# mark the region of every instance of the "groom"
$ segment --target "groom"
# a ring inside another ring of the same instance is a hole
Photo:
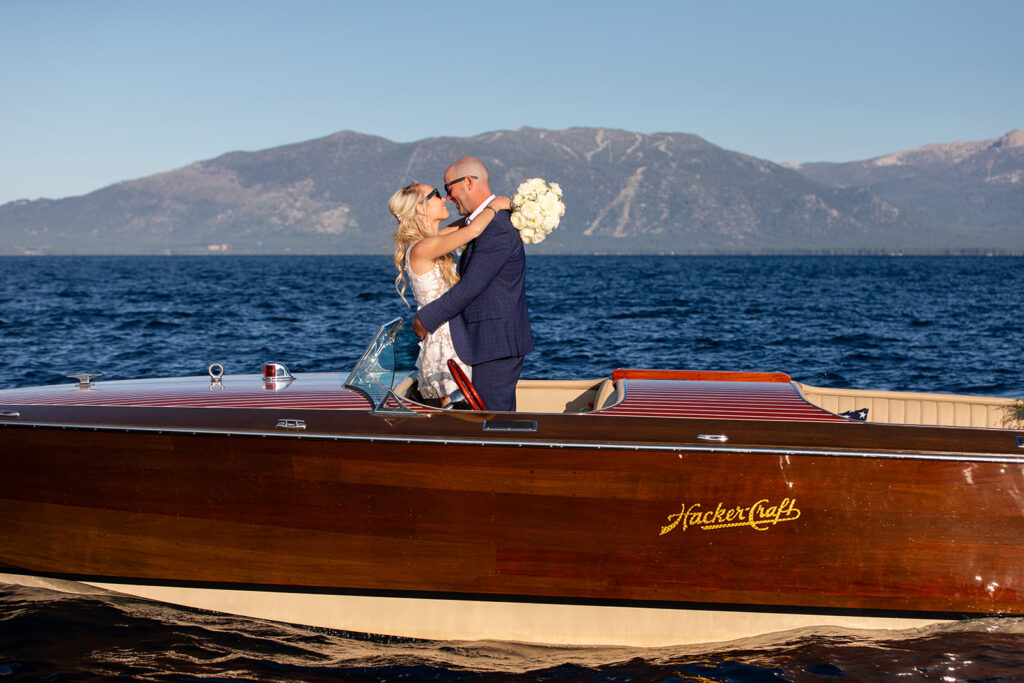
[[[515,389],[523,366],[524,356],[533,350],[532,339],[525,295],[525,253],[519,233],[511,224],[509,211],[494,211],[489,205],[495,196],[490,189],[487,169],[478,159],[465,157],[452,164],[444,174],[444,186],[447,196],[469,223],[485,210],[495,213],[485,230],[466,246],[458,265],[460,280],[445,294],[419,310],[413,322],[413,330],[421,338],[448,320],[455,351],[463,361],[472,366],[472,381],[487,409],[495,411],[514,411],[516,407]]]

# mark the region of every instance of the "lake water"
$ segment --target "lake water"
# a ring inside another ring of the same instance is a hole
[[[784,371],[800,382],[828,386],[1024,396],[1024,336],[1020,303],[1024,285],[1024,257],[768,257],[528,256],[528,292],[536,349],[526,360],[524,377],[600,377],[619,367]],[[500,643],[428,642],[335,633],[178,609],[124,598],[64,594],[0,584],[0,679],[95,680],[113,678],[152,680],[402,680],[792,681],[853,680],[1024,681],[1024,620],[1010,619],[963,622],[940,630],[903,634],[792,634],[712,647],[647,650],[560,648]],[[255,373],[264,360],[281,360],[294,372],[350,370],[379,325],[397,316],[412,317],[393,288],[394,271],[389,257],[12,257],[0,258],[0,388],[66,382],[68,373],[101,372],[104,379],[205,374],[209,363],[221,362],[228,373]]]

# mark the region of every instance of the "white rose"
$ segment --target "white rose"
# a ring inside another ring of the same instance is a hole
[[[549,183],[548,187],[551,191],[555,193],[560,200],[563,194],[561,187],[558,183]]]
[[[546,182],[539,178],[533,178],[526,181],[520,186],[519,191],[531,195],[535,198],[539,193],[544,191],[547,187]]]
[[[558,204],[558,200],[556,196],[550,193],[546,193],[539,198],[537,203],[545,214],[553,214],[557,212]]]
[[[519,209],[519,213],[528,221],[532,221],[540,216],[541,212],[540,206],[534,201],[525,201]]]
[[[512,214],[510,220],[513,226],[518,230],[522,230],[525,224],[523,219],[520,213],[516,212]]]

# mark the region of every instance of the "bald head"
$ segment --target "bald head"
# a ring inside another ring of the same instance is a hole
[[[489,177],[487,169],[482,162],[473,157],[463,157],[452,164],[448,170],[451,174],[453,178],[464,176],[476,176],[478,180],[482,181],[489,185]]]

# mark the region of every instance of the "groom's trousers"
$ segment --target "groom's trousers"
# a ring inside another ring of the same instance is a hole
[[[516,356],[479,363],[472,366],[472,382],[487,410],[492,411],[516,411],[516,400],[515,389],[519,379],[524,362],[524,356]]]

